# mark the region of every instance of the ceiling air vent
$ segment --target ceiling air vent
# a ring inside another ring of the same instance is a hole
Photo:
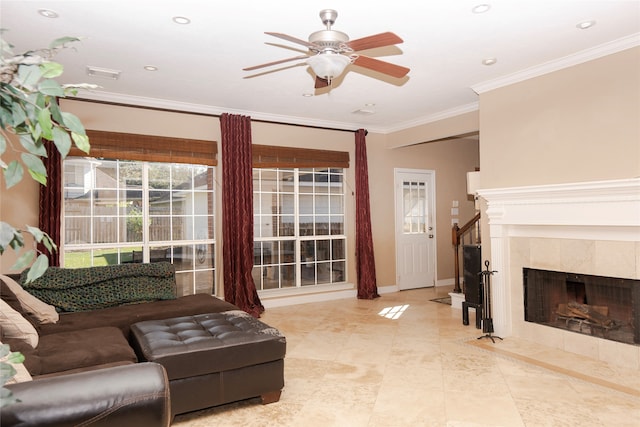
[[[119,78],[121,71],[91,66],[87,66],[86,71],[87,75],[95,77],[98,77],[112,80],[116,80]]]

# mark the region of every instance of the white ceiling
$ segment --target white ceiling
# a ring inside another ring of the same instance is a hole
[[[226,1],[196,0],[166,1],[162,0],[0,1],[0,26],[5,30],[4,39],[15,45],[15,53],[47,46],[52,40],[64,36],[80,37],[84,40],[55,58],[66,66],[61,83],[96,83],[101,89],[80,95],[86,98],[216,114],[226,112],[250,115],[256,119],[348,129],[366,128],[371,131],[385,133],[478,108],[478,91],[640,44],[640,1],[530,0],[421,0],[386,2],[384,7],[370,0],[293,0],[269,1],[230,0]],[[310,32],[325,29],[318,16],[320,9],[335,8],[339,15],[333,29],[346,32],[352,40],[390,30],[405,40],[401,45],[364,51],[368,55],[412,69],[405,79],[398,80],[351,65],[330,91],[313,92],[314,78],[306,65],[283,64],[278,72],[264,73],[241,71],[245,67],[301,55],[301,46],[263,34],[267,31],[278,32],[306,40]],[[87,65],[122,71],[118,80],[109,80],[86,75]],[[475,15],[471,8],[482,3],[491,4],[490,11]],[[38,9],[53,9],[60,17],[53,19],[38,15]],[[577,29],[577,23],[594,19],[597,25],[585,30]],[[190,18],[190,25],[178,25],[171,20],[176,15]],[[488,67],[481,63],[486,58],[497,58],[497,63]],[[144,71],[145,64],[159,67],[155,72]],[[354,110],[374,110],[373,114],[354,113]]]

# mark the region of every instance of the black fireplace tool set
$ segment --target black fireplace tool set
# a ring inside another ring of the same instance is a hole
[[[484,260],[485,270],[477,274],[482,276],[483,290],[483,311],[482,328],[485,335],[478,337],[478,339],[489,338],[494,344],[496,338],[502,340],[502,338],[496,335],[492,335],[494,331],[493,322],[491,311],[491,276],[498,271],[489,271],[489,260]]]

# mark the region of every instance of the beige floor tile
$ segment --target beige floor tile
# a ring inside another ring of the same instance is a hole
[[[640,373],[523,340],[509,337],[494,344],[485,339],[477,340],[483,333],[474,327],[474,315],[471,309],[471,326],[462,326],[461,311],[429,300],[447,295],[451,287],[405,291],[384,295],[374,300],[349,299],[267,309],[260,320],[279,329],[287,337],[287,355],[285,359],[285,385],[280,402],[264,405],[254,399],[178,416],[173,424],[182,427],[224,426],[333,427],[497,427],[577,426],[581,427],[640,426]],[[402,307],[402,313],[396,320],[385,317],[381,311],[392,307]]]

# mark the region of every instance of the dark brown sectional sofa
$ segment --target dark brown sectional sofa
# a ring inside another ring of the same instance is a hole
[[[86,311],[60,312],[59,319],[56,323],[39,323],[23,311],[23,315],[34,324],[39,336],[38,346],[33,348],[21,341],[4,338],[2,342],[11,346],[11,350],[21,352],[25,357],[24,365],[33,377],[50,376],[96,369],[137,362],[137,357],[130,343],[130,326],[140,321],[162,319],[198,314],[213,313],[239,309],[238,307],[214,296],[206,294],[195,294],[167,300],[160,300],[130,304],[121,304],[116,306]],[[21,309],[15,297],[6,286],[2,286],[0,296],[13,307]],[[173,272],[173,265],[164,262],[168,272]],[[129,268],[134,270],[141,264],[131,264]],[[20,275],[11,277],[20,281]]]
[[[19,300],[1,280],[1,298],[17,311],[22,310],[22,314],[34,325],[38,333],[39,342],[35,348],[20,340],[2,337],[1,342],[11,345],[11,351],[20,351],[25,357],[24,365],[37,383],[40,379],[53,380],[66,375],[73,379],[74,375],[87,376],[94,372],[130,365],[159,365],[141,358],[135,351],[139,346],[131,329],[132,325],[142,322],[187,317],[192,318],[199,315],[215,313],[238,313],[239,307],[211,295],[201,294],[178,297],[163,296],[157,300],[148,296],[142,297],[150,300],[119,303],[114,306],[81,311],[59,312],[59,320],[55,323],[41,323],[31,317],[29,312],[22,307]],[[185,389],[178,386],[186,380],[175,380],[177,388],[171,387],[172,401],[183,402],[198,394],[213,394],[202,405],[226,403],[223,379],[225,375],[221,372],[208,374],[207,388],[203,390],[194,390],[192,385]],[[227,378],[237,378],[228,387],[235,399],[254,397],[255,384],[251,384],[256,372],[253,366],[244,373],[243,369],[235,369],[233,375],[227,374]],[[281,347],[279,359],[268,363],[276,363],[280,372],[273,374],[273,367],[266,363],[263,368],[270,378],[268,388],[277,387],[278,396],[283,385],[282,360],[284,356],[284,337],[281,337]],[[175,285],[175,273],[171,264],[161,263],[168,272]],[[24,286],[26,290],[50,304],[56,301],[46,301],[46,297]],[[180,404],[177,413],[197,409]],[[123,268],[134,270],[140,265],[133,264]],[[171,418],[176,414],[176,408],[173,404]],[[86,297],[85,293],[91,291],[80,291],[82,298]],[[16,384],[18,388],[29,387],[22,384]],[[183,359],[189,364],[189,354]],[[20,277],[13,275],[13,279],[20,281]],[[59,286],[54,279],[52,287]],[[243,388],[247,389],[248,396],[243,393]],[[182,392],[190,395],[180,396]],[[173,374],[169,372],[169,380]],[[194,384],[197,380],[188,383]]]

